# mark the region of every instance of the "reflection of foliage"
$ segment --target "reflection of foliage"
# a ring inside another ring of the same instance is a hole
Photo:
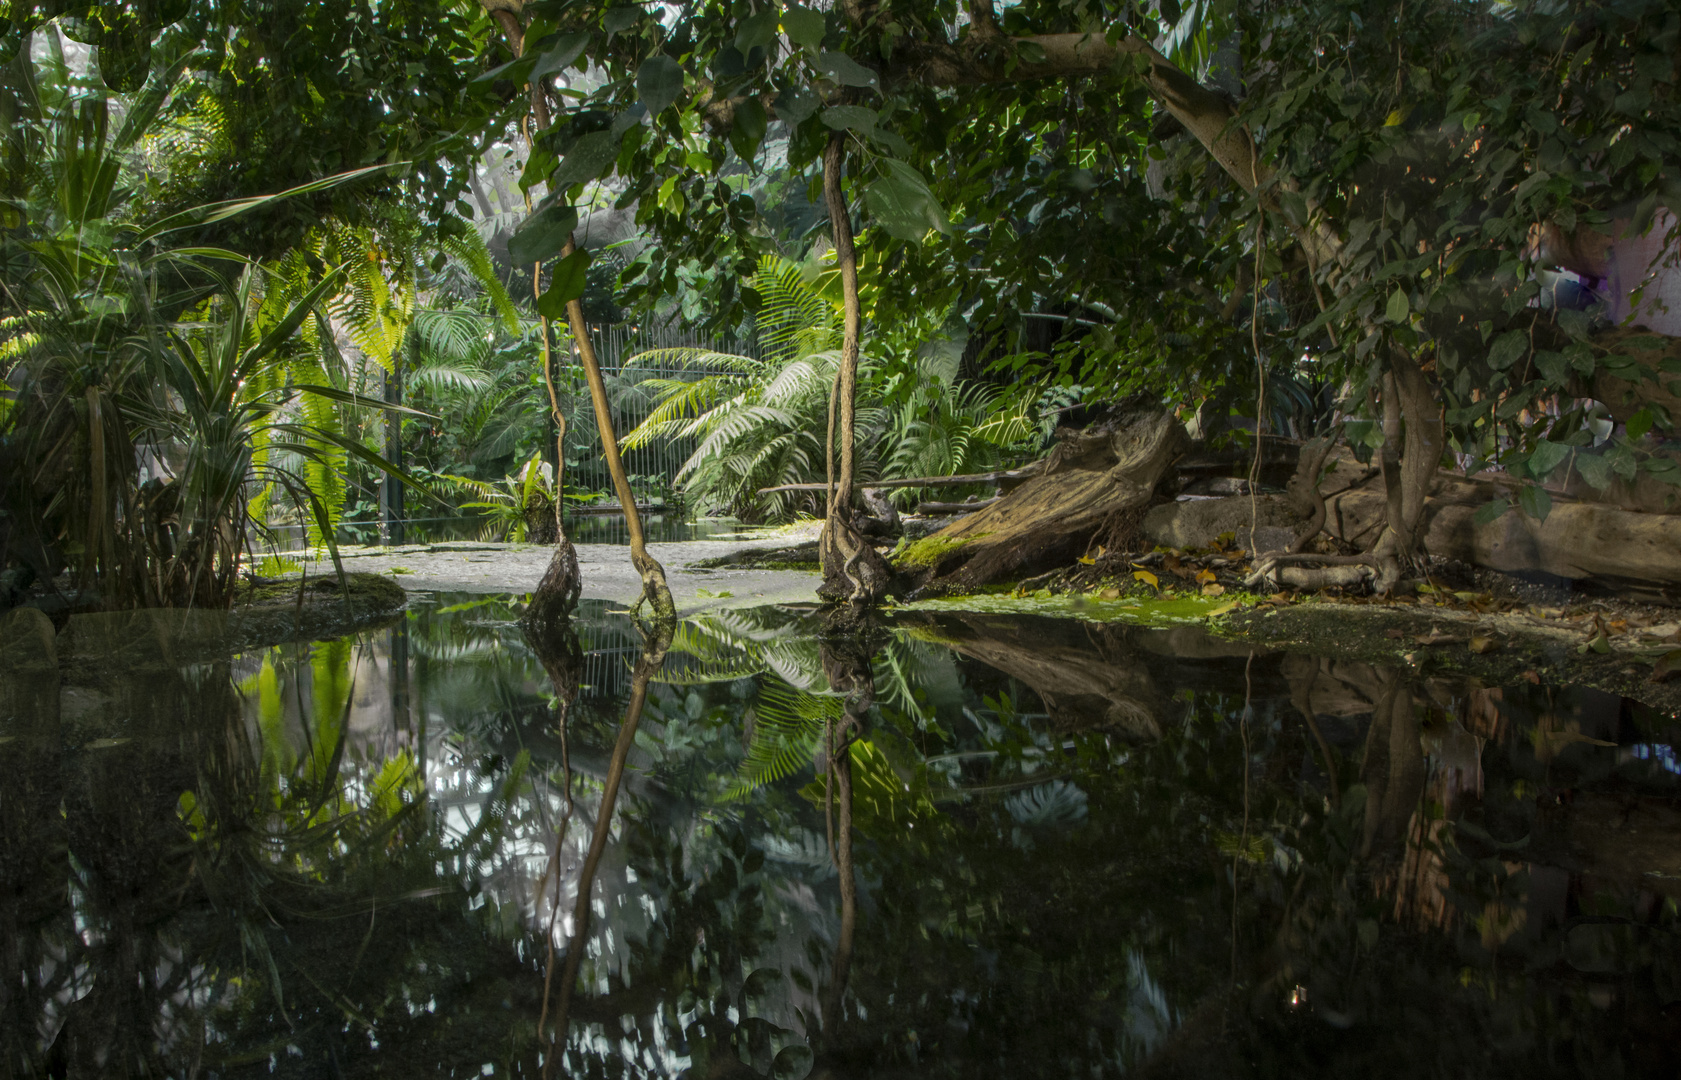
[[[820,696],[772,682],[763,687],[758,696],[752,713],[753,737],[734,784],[726,794],[726,798],[739,799],[761,786],[779,781],[810,765],[829,725],[842,716],[844,701],[838,696]]]
[[[1181,682],[1157,743],[1113,748],[1101,731],[1052,731],[1031,691],[935,647],[895,654],[912,690],[955,686],[956,707],[934,692],[919,713],[879,707],[852,753],[860,921],[845,1023],[811,1042],[837,933],[837,881],[827,846],[822,783],[743,785],[760,731],[769,768],[840,702],[778,679],[750,649],[812,643],[812,626],[777,612],[748,612],[692,628],[692,655],[731,661],[732,678],[654,686],[598,892],[605,912],[587,943],[563,1065],[567,1075],[614,1076],[621,1061],[653,1062],[646,1071],[711,1075],[732,1062],[800,1076],[813,1047],[857,1073],[1115,1075],[1178,1061],[1187,1075],[1243,1075],[1239,1054],[1303,1075],[1461,1075],[1464,1062],[1495,1056],[1519,1072],[1562,1045],[1592,1061],[1623,1054],[1624,1016],[1672,1001],[1680,940],[1672,907],[1645,912],[1601,890],[1593,919],[1559,931],[1513,925],[1534,892],[1510,845],[1537,831],[1539,784],[1672,793],[1674,776],[1583,743],[1539,761],[1526,717],[1567,703],[1509,695],[1506,735],[1484,747],[1482,803],[1422,846],[1450,885],[1438,923],[1398,913],[1390,861],[1358,856],[1372,797],[1358,781],[1330,791],[1320,757],[1359,779],[1361,724],[1321,717],[1329,741],[1312,739],[1281,693],[1254,701]],[[478,600],[413,612],[407,639],[430,732],[423,744],[377,743],[366,712],[343,721],[384,655],[364,641],[272,650],[241,663],[248,726],[195,723],[184,781],[171,789],[165,825],[186,854],[161,868],[98,848],[99,832],[78,824],[78,885],[101,932],[121,931],[129,864],[167,912],[158,941],[174,957],[169,993],[190,979],[220,1037],[206,1063],[226,1075],[266,1072],[268,1047],[298,1045],[302,1056],[276,1055],[279,1075],[390,1070],[531,1072],[547,908],[538,889],[560,802],[540,669],[520,644],[504,600]],[[586,813],[614,721],[611,701],[569,728],[575,795]],[[619,624],[586,607],[579,621],[586,648],[620,648]],[[123,1015],[179,1017],[160,990],[151,1003],[93,998]],[[137,982],[102,951],[95,992]],[[237,716],[227,685],[194,718]],[[1630,1013],[1592,1006],[1595,988],[1613,988]],[[1256,687],[1278,685],[1258,660]],[[179,725],[179,695],[160,704]],[[135,817],[125,799],[108,822]]]

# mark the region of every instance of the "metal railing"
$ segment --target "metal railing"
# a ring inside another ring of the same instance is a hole
[[[692,328],[625,323],[592,327],[590,332],[607,389],[614,429],[621,437],[644,421],[659,403],[655,392],[637,386],[646,379],[693,379],[729,372],[720,366],[628,363],[639,354],[656,349],[693,348],[757,357],[757,348],[752,342],[700,334]],[[675,478],[696,447],[693,439],[659,440],[624,452],[625,467],[639,496],[671,497]],[[598,457],[573,465],[568,487],[609,491],[610,483],[603,461]],[[562,370],[561,379],[575,382],[574,393],[584,394],[581,369],[574,365]],[[593,421],[585,440],[593,444]]]

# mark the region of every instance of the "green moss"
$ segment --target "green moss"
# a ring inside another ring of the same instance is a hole
[[[1169,595],[1148,599],[1126,598],[1108,600],[1086,595],[1053,595],[1047,589],[1024,595],[985,593],[920,601],[900,606],[899,610],[968,611],[996,614],[1036,614],[1078,619],[1091,622],[1126,622],[1140,625],[1157,626],[1203,622],[1210,612],[1224,603],[1227,598],[1208,598],[1191,595]]]
[[[932,568],[946,555],[966,545],[979,537],[951,538],[932,535],[906,545],[892,557],[895,567],[901,570],[916,570]]]

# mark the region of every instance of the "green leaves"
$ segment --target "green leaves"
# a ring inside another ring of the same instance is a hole
[[[782,91],[772,104],[778,117],[792,125],[797,126],[816,112],[821,103],[817,95],[806,87],[792,87]]]
[[[684,80],[682,68],[675,59],[664,54],[655,54],[643,63],[637,72],[636,85],[639,98],[651,116],[656,116],[678,99],[684,89]]]
[[[1407,323],[1411,308],[1408,299],[1404,291],[1397,289],[1389,297],[1385,311],[1386,318],[1393,323],[1402,324]]]
[[[1506,370],[1527,352],[1529,345],[1528,334],[1519,330],[1513,330],[1505,333],[1495,340],[1489,351],[1488,363],[1497,370]]]
[[[734,121],[729,137],[732,146],[744,161],[752,160],[767,130],[767,118],[764,108],[756,98],[747,98],[736,105],[734,112]]]
[[[865,192],[865,202],[874,220],[894,237],[920,243],[930,229],[943,233],[950,232],[950,225],[945,213],[920,172],[906,163],[892,159],[882,159],[883,175],[869,185]]]
[[[551,191],[561,191],[575,184],[584,183],[597,179],[610,168],[616,158],[621,138],[610,131],[598,131],[585,135],[578,140],[549,179]]]
[[[586,33],[574,33],[559,36],[554,43],[540,54],[530,72],[529,79],[536,80],[563,70],[574,62],[582,53],[589,41],[590,35]]]
[[[1629,440],[1638,440],[1653,428],[1654,422],[1654,413],[1648,408],[1642,408],[1629,418],[1626,424],[1626,432]]]
[[[1503,516],[1511,508],[1508,500],[1504,498],[1497,498],[1481,506],[1474,515],[1473,520],[1476,525],[1480,526],[1489,524]]]
[[[566,305],[582,296],[586,285],[586,274],[590,261],[589,253],[580,248],[555,265],[549,286],[537,299],[536,306],[542,316],[551,320],[564,318]]]
[[[573,206],[556,204],[544,207],[528,217],[508,242],[509,257],[516,265],[525,265],[545,261],[560,253],[576,228],[578,216]]]
[[[790,5],[782,16],[782,26],[791,41],[796,45],[814,50],[819,50],[826,31],[826,19],[822,12],[803,7]]]
[[[754,48],[766,48],[775,40],[778,29],[778,13],[775,5],[766,5],[754,14],[740,22],[735,39],[736,48],[745,56]]]
[[[823,73],[830,76],[841,85],[879,90],[879,80],[875,72],[863,66],[844,53],[835,51],[826,51],[819,54],[816,67]]]
[[[1518,504],[1524,514],[1538,521],[1545,521],[1552,507],[1551,497],[1546,490],[1536,485],[1526,485],[1519,490]]]
[[[873,110],[859,106],[839,105],[825,109],[821,117],[822,122],[832,130],[853,130],[866,137],[874,135],[877,113]]]
[[[1530,476],[1537,480],[1543,480],[1559,467],[1569,457],[1572,447],[1559,443],[1540,439],[1532,451],[1526,463],[1526,468]]]

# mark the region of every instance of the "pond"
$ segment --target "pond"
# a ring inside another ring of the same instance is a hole
[[[55,665],[14,663],[0,683],[4,951],[0,1033],[8,1075],[749,1077],[862,1076],[1673,1076],[1681,1037],[1681,770],[1668,720],[1625,699],[1531,683],[1495,688],[1251,648],[1184,626],[1101,625],[1002,613],[907,612],[843,635],[810,610],[756,608],[683,621],[661,658],[623,613],[586,603],[569,636],[527,637],[509,597],[422,595],[395,625],[342,640],[219,653],[215,617],[80,616],[57,633]]]

